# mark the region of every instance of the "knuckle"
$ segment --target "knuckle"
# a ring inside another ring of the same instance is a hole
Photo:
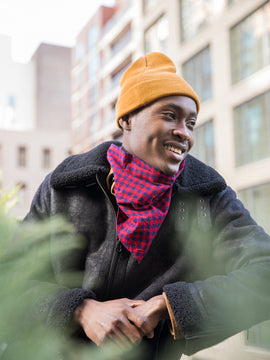
[[[115,333],[116,329],[116,328],[115,324],[111,324],[107,331],[108,334],[111,335]]]
[[[142,340],[142,335],[141,337],[138,333],[138,335],[134,337],[133,342],[135,344],[140,344]]]
[[[139,327],[143,330],[145,330],[146,329],[148,324],[147,317],[143,316],[142,315],[139,319]]]
[[[123,321],[122,317],[118,317],[116,318],[112,321],[112,325],[111,325],[114,329],[120,325]]]
[[[101,335],[100,335],[96,342],[96,343],[98,346],[102,345],[106,338],[105,334]]]

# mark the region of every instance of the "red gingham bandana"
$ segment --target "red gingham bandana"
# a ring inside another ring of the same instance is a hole
[[[184,161],[180,166],[179,172],[173,176],[169,176],[154,168],[135,156],[126,152],[119,147],[112,144],[108,150],[107,154],[107,158],[113,170],[115,184],[114,188],[116,199],[118,205],[117,222],[117,231],[119,239],[124,246],[130,251],[137,260],[139,264],[147,252],[168,211],[171,199],[172,187],[176,179],[184,168]]]

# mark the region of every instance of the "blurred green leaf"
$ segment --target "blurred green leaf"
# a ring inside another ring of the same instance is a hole
[[[20,223],[16,219],[7,216],[8,209],[18,191],[18,187],[7,194],[1,190],[0,195],[0,286],[1,292],[0,321],[0,360],[58,360],[67,359],[85,360],[91,358],[99,360],[114,360],[119,359],[121,353],[114,348],[107,348],[103,350],[95,346],[78,345],[75,341],[68,341],[63,334],[54,329],[49,329],[45,326],[46,322],[46,312],[42,312],[37,305],[42,305],[49,299],[53,299],[59,288],[51,271],[51,256],[65,256],[67,251],[73,252],[79,248],[83,242],[75,233],[73,227],[61,217],[57,217],[42,221],[27,223]],[[69,272],[63,275],[64,282],[70,284],[71,287],[82,281],[80,272]],[[53,233],[55,246],[51,247],[51,237]],[[128,359],[128,353],[123,358]]]

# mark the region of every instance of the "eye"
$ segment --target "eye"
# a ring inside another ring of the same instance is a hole
[[[166,119],[167,120],[175,120],[176,118],[176,114],[173,112],[169,111],[167,112],[163,112],[162,114]]]
[[[187,126],[193,129],[195,127],[196,123],[196,119],[189,119],[189,121],[188,119],[186,123],[187,125]]]

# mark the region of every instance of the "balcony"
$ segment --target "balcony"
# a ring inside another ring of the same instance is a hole
[[[131,1],[128,1],[125,7],[124,7],[115,13],[106,23],[102,30],[102,34],[103,36],[109,32],[121,19],[129,9],[131,6]]]
[[[132,39],[132,33],[130,28],[116,43],[111,46],[110,57],[110,58],[114,56],[122,50]]]

